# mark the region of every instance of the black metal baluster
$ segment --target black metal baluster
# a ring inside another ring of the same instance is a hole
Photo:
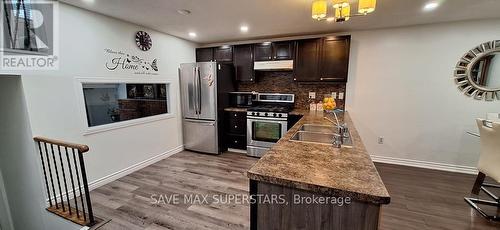
[[[66,146],[65,148],[66,157],[67,161],[70,175],[72,189],[73,191],[73,198],[75,202],[75,206],[76,210],[77,218],[79,218],[78,205],[78,203],[76,197],[76,193],[73,176],[70,159],[69,156],[68,152],[68,148]],[[71,214],[71,208],[70,210],[70,216]],[[69,205],[69,200],[68,203]]]
[[[80,168],[82,173],[82,178],[84,186],[85,196],[87,204],[87,208],[89,217],[89,221],[90,225],[93,225],[94,221],[94,219],[92,207],[91,203],[90,196],[87,179],[85,166],[83,157],[83,153],[80,152],[80,149],[78,152],[80,164]]]
[[[49,200],[50,207],[51,205],[52,207],[52,200],[50,198],[50,191],[48,183],[48,181],[46,173],[46,169],[44,161],[43,156],[41,145],[41,143],[37,141],[38,146],[40,154],[42,166],[43,167],[43,171],[45,182],[46,187]]]
[[[59,174],[56,160],[54,150],[53,144],[51,144],[51,151],[53,159],[55,171],[56,173],[57,180],[59,191],[59,196],[61,200],[61,204],[63,212],[65,211],[65,209],[63,199],[62,191],[61,187]],[[57,202],[57,196],[56,198],[56,204]]]
[[[66,195],[67,199],[67,204],[69,212],[70,216],[71,214],[71,210],[69,198],[67,183],[65,173],[65,169],[63,165],[62,155],[61,150],[61,146],[58,145],[58,150],[60,162],[61,167],[62,171],[63,179],[65,190]],[[63,198],[61,197],[62,202],[63,202]],[[61,195],[62,197],[62,194]]]
[[[78,165],[76,161],[76,155],[74,149],[72,148],[73,157],[75,168],[76,173],[77,177],[78,184],[80,195],[82,207],[83,215],[85,221],[86,219],[85,210],[85,206],[83,198],[82,191],[81,187],[80,178],[77,165]],[[75,198],[76,200],[76,197]]]
[[[50,175],[51,185],[53,193],[55,200],[55,204],[57,210],[58,206],[56,195],[53,179],[52,172],[50,164],[50,159],[48,154],[47,143],[43,142],[44,144],[45,152]],[[49,199],[52,199],[52,197],[49,197]]]

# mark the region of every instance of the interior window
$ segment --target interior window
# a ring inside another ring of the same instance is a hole
[[[165,114],[169,113],[168,98],[168,84],[139,84],[117,83],[84,83],[83,88],[88,126],[91,127],[124,121]]]

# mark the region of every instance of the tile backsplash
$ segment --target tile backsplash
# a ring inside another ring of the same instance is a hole
[[[237,90],[242,92],[251,91],[261,92],[282,93],[290,93],[295,94],[295,108],[304,109],[308,109],[310,102],[308,97],[310,92],[316,92],[316,97],[315,102],[322,100],[325,94],[329,95],[333,92],[343,92],[344,94],[344,100],[336,100],[337,106],[344,109],[345,94],[346,84],[344,83],[337,84],[331,83],[298,83],[293,80],[293,72],[256,72],[256,83],[239,83],[237,89]]]

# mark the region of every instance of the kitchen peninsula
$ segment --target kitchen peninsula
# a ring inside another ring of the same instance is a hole
[[[348,113],[342,115],[338,118],[349,127],[353,144],[352,148],[336,148],[332,145],[291,141],[292,136],[305,124],[326,125],[332,126],[331,122],[324,118],[325,114],[321,112],[297,110],[291,113],[304,115],[285,135],[247,172],[250,179],[250,195],[284,195],[289,203],[279,205],[257,203],[251,205],[251,229],[378,229],[381,205],[390,203],[390,196],[360,138]],[[337,198],[351,203],[305,204],[303,202],[295,203],[294,198],[298,196],[305,197]]]

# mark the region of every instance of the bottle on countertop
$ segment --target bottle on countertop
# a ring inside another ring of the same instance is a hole
[[[319,111],[323,111],[323,103],[324,102],[320,101],[316,104],[316,110]]]
[[[317,110],[317,104],[313,101],[311,101],[309,105],[309,109],[310,111],[314,111]]]

